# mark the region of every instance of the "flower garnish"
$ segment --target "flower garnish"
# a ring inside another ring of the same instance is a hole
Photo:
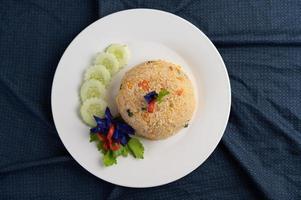
[[[109,150],[110,149],[113,151],[115,151],[119,149],[120,147],[119,141],[115,142],[112,140],[112,136],[113,136],[115,130],[115,126],[112,124],[111,123],[109,130],[107,134],[107,142],[109,146]]]
[[[154,112],[156,99],[154,99],[148,103],[147,111],[150,113],[153,113]]]
[[[115,132],[113,136],[113,139],[120,142],[122,145],[126,145],[130,138],[129,134],[130,135],[134,135],[135,132],[133,128],[125,123],[117,123],[116,126]]]
[[[129,152],[137,158],[143,158],[144,148],[135,148],[132,150],[128,145],[129,141],[135,139],[135,143],[139,142],[140,145],[142,145],[139,140],[135,138],[131,138],[130,135],[134,135],[135,131],[131,126],[126,123],[119,117],[113,118],[113,117],[109,109],[110,108],[106,108],[104,118],[100,118],[96,116],[94,116],[97,126],[90,129],[91,134],[90,135],[90,142],[96,141],[98,142],[97,146],[100,151],[104,154],[103,160],[104,166],[109,166],[117,163],[116,158],[120,155],[127,156]],[[143,155],[138,157],[135,155],[139,155],[141,154]]]
[[[144,98],[147,103],[147,112],[152,113],[154,112],[155,105],[156,99],[157,101],[158,93],[157,95],[156,91],[154,91],[147,93],[144,97]]]
[[[130,134],[134,134],[134,129],[130,126],[127,124],[114,119],[109,109],[110,108],[106,108],[105,113],[105,117],[101,118],[94,116],[95,120],[96,120],[97,126],[91,129],[91,133],[96,133],[101,136],[98,137],[104,139],[99,139],[104,142],[104,146],[106,146],[113,151],[118,149],[119,142],[120,143],[125,146],[128,141],[129,137],[128,135]]]
[[[144,96],[144,100],[145,99],[147,103],[150,103],[152,100],[157,99],[158,95],[156,92],[157,91],[152,91],[148,93]]]
[[[169,93],[170,92],[165,89],[161,89],[159,93],[159,94],[155,91],[150,92],[145,95],[144,98],[147,103],[147,110],[149,113],[153,113],[155,108],[155,104],[156,102],[160,103],[162,102],[164,97],[169,94]]]

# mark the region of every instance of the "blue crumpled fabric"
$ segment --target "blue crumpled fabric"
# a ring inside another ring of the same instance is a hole
[[[301,22],[301,4],[300,0],[282,1],[258,0],[215,0],[167,0],[163,1],[157,0],[148,1],[144,0],[54,0],[50,1],[38,0],[0,0],[0,162],[0,199],[143,199],[147,200],[164,199],[232,199],[301,199]],[[58,62],[64,50],[73,38],[85,27],[99,18],[116,11],[138,7],[160,9],[174,13],[190,21],[206,33],[219,50],[226,64],[230,76],[232,91],[232,103],[230,119],[224,137],[214,152],[204,164],[187,176],[173,183],[163,186],[145,189],[135,189],[116,186],[101,180],[88,173],[74,161],[67,152],[59,138],[52,120],[50,98],[52,80]]]

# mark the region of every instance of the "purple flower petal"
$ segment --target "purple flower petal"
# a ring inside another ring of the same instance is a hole
[[[102,119],[96,116],[94,116],[94,118],[97,124],[97,126],[105,126],[106,124],[106,120],[104,119]]]
[[[126,145],[130,137],[129,135],[131,134],[131,135],[135,133],[135,131],[132,127],[121,120],[117,118],[113,119],[113,117],[111,113],[109,108],[107,107],[105,111],[105,116],[104,118],[100,118],[96,116],[94,116],[95,122],[96,120],[97,126],[89,130],[93,133],[102,133],[103,135],[107,135],[108,132],[111,125],[112,124],[114,124],[115,128],[112,138],[114,141],[119,143],[119,141],[122,145]],[[157,92],[156,94],[155,91],[152,94],[152,96],[157,96]]]
[[[90,129],[91,134],[92,133],[96,133],[100,132],[98,127],[97,126],[95,127]]]
[[[95,131],[100,132],[104,134],[106,134],[109,128],[109,125],[106,119],[102,119],[96,116],[94,116],[94,118],[97,124],[97,126],[91,129],[91,131]]]
[[[126,134],[134,134],[135,132],[135,130],[129,125],[125,123],[118,123],[118,128],[121,129],[122,132]]]
[[[154,99],[157,98],[158,94],[157,95],[156,91],[151,91],[153,92],[150,92],[144,96],[144,98],[148,104],[149,103]]]
[[[97,124],[100,123],[101,123],[102,119],[96,116],[93,116]]]
[[[109,108],[107,107],[105,111],[105,118],[108,122],[109,124],[113,122],[112,121],[113,118]]]
[[[128,142],[129,138],[130,137],[125,135],[121,137],[120,142],[122,145],[126,145]]]
[[[113,136],[112,136],[115,141],[117,141],[118,140],[120,135],[121,135],[120,130],[116,127],[114,132]]]

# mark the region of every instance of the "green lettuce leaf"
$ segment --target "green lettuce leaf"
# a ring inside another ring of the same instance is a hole
[[[158,103],[161,103],[163,101],[163,97],[164,97],[169,94],[171,93],[165,89],[161,89],[158,95],[157,99]]]
[[[90,142],[97,141],[98,141],[98,139],[97,134],[91,133],[90,134]]]
[[[113,153],[112,151],[108,151],[104,154],[103,159],[103,163],[105,167],[110,166],[114,164],[117,164],[117,162],[116,158]]]
[[[131,154],[136,158],[141,159],[143,159],[144,152],[144,148],[141,142],[136,138],[131,138],[128,143],[127,145],[129,149]]]
[[[107,150],[103,147],[103,142],[101,141],[99,141],[97,145],[98,152],[99,151],[100,151],[104,154],[106,154]]]
[[[113,151],[114,156],[117,158],[119,156],[127,157],[128,153],[128,149],[127,146],[123,146],[121,145],[119,149],[115,151]]]

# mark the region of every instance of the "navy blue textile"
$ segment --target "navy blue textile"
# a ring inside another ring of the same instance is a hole
[[[232,199],[301,199],[301,22],[301,0],[280,1],[272,0],[205,0],[201,1],[193,0],[82,0],[0,0],[0,167],[0,199],[143,199],[147,200],[162,199]],[[218,48],[227,66],[231,81],[232,93],[232,104],[230,120],[225,135],[215,151],[204,164],[192,173],[176,182],[164,186],[146,189],[133,189],[112,185],[93,176],[80,167],[66,151],[58,136],[51,117],[50,95],[53,76],[58,62],[64,50],[73,38],[85,27],[99,18],[116,11],[137,7],[161,9],[174,13],[188,20],[205,32]]]

